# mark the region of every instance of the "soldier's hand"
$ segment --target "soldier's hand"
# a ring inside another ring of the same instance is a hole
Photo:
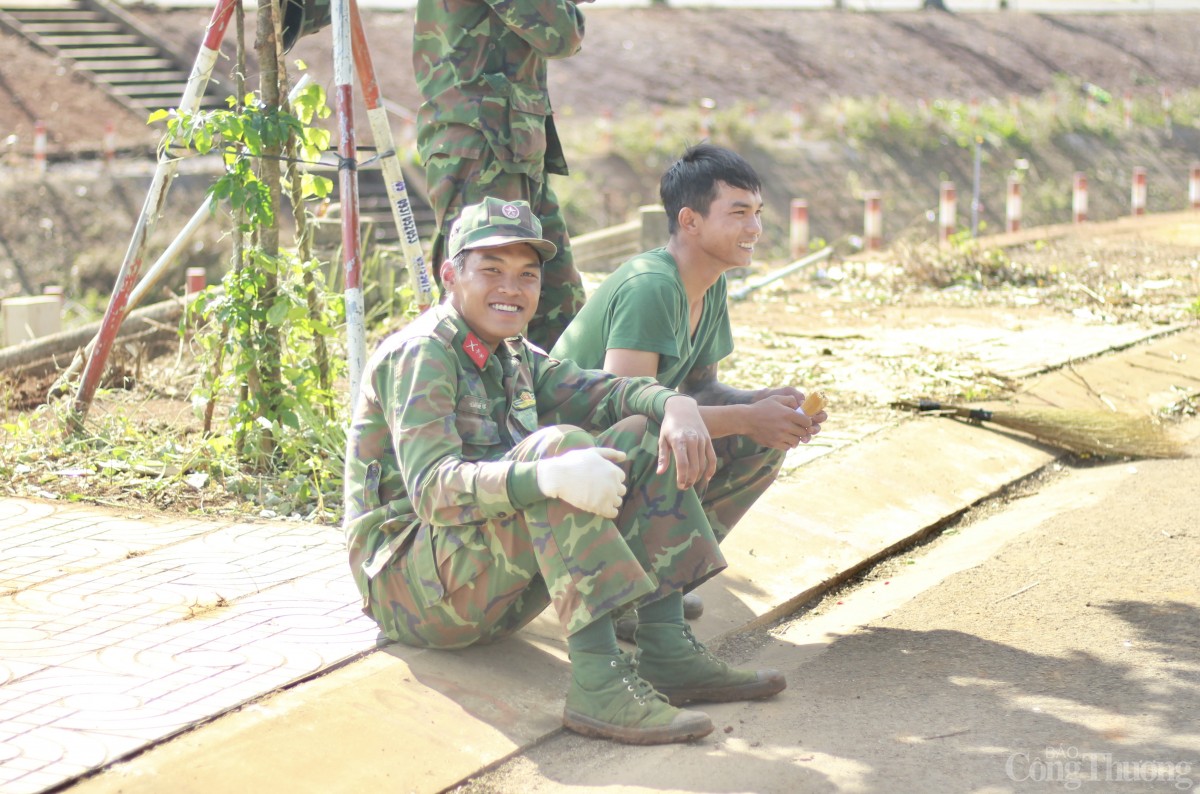
[[[700,415],[696,401],[686,395],[678,395],[667,400],[659,439],[658,474],[666,473],[672,454],[676,462],[677,484],[681,489],[690,487],[701,481],[707,481],[716,473],[717,458],[708,429]]]
[[[623,470],[615,464],[626,460],[625,453],[615,449],[601,447],[568,451],[562,455],[538,461],[536,472],[539,489],[547,498],[559,498],[577,508],[610,519],[617,517],[626,489]]]
[[[812,418],[797,410],[801,403],[793,395],[775,394],[749,405],[751,415],[746,434],[753,441],[762,446],[784,450],[795,448],[799,443],[808,443],[820,429],[820,422],[826,418],[823,410]]]

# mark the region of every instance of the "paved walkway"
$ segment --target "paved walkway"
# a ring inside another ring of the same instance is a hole
[[[367,657],[267,701],[276,716],[300,703],[306,719],[274,719],[247,709],[138,758],[125,772],[97,777],[80,788],[182,792],[170,775],[202,772],[196,791],[209,791],[219,770],[233,789],[291,791],[298,769],[311,769],[304,782],[317,791],[331,742],[355,752],[380,739],[377,719],[393,719],[410,752],[368,764],[339,765],[329,785],[347,790],[399,780],[423,791],[438,791],[557,728],[565,666],[557,633],[535,624],[520,643],[456,654],[436,654],[391,646],[376,654],[376,626],[361,615],[338,528],[292,523],[203,521],[176,515],[138,515],[62,503],[6,499],[0,502],[0,793],[29,794],[60,785],[349,659]],[[731,570],[705,585],[706,615],[696,628],[706,641],[772,619],[871,560],[893,552],[941,521],[1052,460],[1055,453],[1010,436],[943,419],[908,421],[866,437],[829,435],[824,447],[805,449],[792,462],[805,464],[804,480],[783,478],[726,544]],[[1062,404],[1095,398],[1077,380],[1121,407],[1158,407],[1200,382],[1200,331],[1192,330],[1072,369],[1061,382],[1047,374],[1038,385]],[[125,776],[144,764],[155,764],[137,787]],[[444,757],[447,725],[459,739],[453,758]],[[254,741],[231,741],[229,730],[244,730]]]
[[[303,524],[211,522],[172,515],[127,515],[75,505],[12,499],[0,501],[0,711],[0,791],[18,794],[43,790],[374,647],[377,629],[359,610],[357,593],[347,574],[342,537],[337,528]]]

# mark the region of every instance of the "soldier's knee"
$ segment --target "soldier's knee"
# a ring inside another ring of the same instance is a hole
[[[571,425],[556,425],[539,430],[538,434],[543,437],[539,439],[538,450],[541,457],[554,457],[573,450],[592,448],[596,446],[596,440],[591,434],[581,428]]]

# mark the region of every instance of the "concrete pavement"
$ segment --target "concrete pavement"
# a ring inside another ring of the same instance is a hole
[[[74,505],[10,500],[0,503],[0,790],[20,794],[70,785],[93,770],[106,770],[72,786],[72,791],[352,790],[371,785],[402,791],[439,791],[557,730],[567,672],[563,642],[545,615],[520,637],[493,647],[446,653],[376,645],[375,625],[360,615],[337,528],[289,523],[206,522],[178,516],[125,514]],[[703,589],[708,611],[695,628],[708,641],[775,618],[1013,481],[1040,469],[1057,454],[1019,437],[935,417],[856,432],[830,432],[820,447],[805,449],[726,546],[731,569]],[[1200,384],[1200,331],[1189,329],[1062,371],[1053,367],[1078,357],[1087,340],[1072,349],[1036,350],[1010,366],[1022,373],[1050,370],[1030,386],[1056,405],[1096,407],[1097,394],[1116,407],[1145,411],[1171,403]]]

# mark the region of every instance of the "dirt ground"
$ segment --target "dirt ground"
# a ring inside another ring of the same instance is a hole
[[[582,53],[551,65],[551,95],[562,123],[597,118],[604,111],[644,110],[650,106],[689,107],[708,97],[720,108],[743,102],[788,112],[796,102],[810,111],[834,98],[887,96],[895,102],[912,104],[921,97],[1006,102],[1010,95],[1033,96],[1053,89],[1061,75],[1100,85],[1118,99],[1128,90],[1136,97],[1156,97],[1162,88],[1179,94],[1194,87],[1200,74],[1200,57],[1192,38],[1199,18],[1187,13],[1066,15],[1010,13],[868,13],[798,10],[633,8],[611,9],[600,3],[586,8],[587,32]],[[146,146],[155,140],[143,125],[68,70],[6,34],[0,34],[0,138],[15,133],[17,150],[29,151],[33,119],[42,118],[48,123],[51,144],[69,150],[99,149],[97,119],[114,119],[123,145]],[[385,98],[401,108],[415,109],[419,99],[410,73],[412,12],[364,11],[368,40]],[[192,64],[210,12],[204,8],[165,11],[136,6],[131,10],[177,47],[180,58]],[[303,60],[316,79],[328,86],[333,73],[329,29],[300,40],[288,60]],[[235,51],[232,25],[215,76],[226,84]],[[251,14],[246,24],[251,50],[255,21]]]

